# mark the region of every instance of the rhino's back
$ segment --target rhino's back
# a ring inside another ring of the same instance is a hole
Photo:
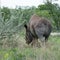
[[[29,26],[30,30],[31,31],[33,35],[37,35],[37,30],[38,32],[38,33],[43,34],[48,34],[46,35],[50,34],[51,30],[51,24],[47,19],[39,17],[40,16],[34,15],[33,15],[30,20],[29,22]]]

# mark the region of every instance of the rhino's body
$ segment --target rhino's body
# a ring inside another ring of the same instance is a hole
[[[46,40],[47,40],[51,32],[52,28],[51,23],[50,24],[49,20],[46,19],[38,16],[36,15],[32,15],[31,19],[29,21],[28,25],[25,25],[26,31],[26,42],[29,44],[30,43],[35,39],[40,39],[44,37],[46,42]],[[42,40],[41,39],[41,41],[42,41]]]

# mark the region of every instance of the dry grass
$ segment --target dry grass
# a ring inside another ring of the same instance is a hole
[[[0,48],[0,60],[60,60],[60,37],[56,36],[52,37],[53,36],[50,36],[48,41],[46,45],[46,47],[39,47],[41,48],[37,47],[33,47],[29,46],[25,43],[24,36],[25,35],[16,35],[18,34],[14,35],[11,39],[8,40],[8,38],[2,40],[1,42],[2,44]]]

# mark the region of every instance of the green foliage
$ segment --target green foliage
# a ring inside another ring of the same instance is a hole
[[[35,13],[35,9],[37,8],[34,7],[33,7],[26,9],[26,7],[23,11],[23,19],[27,21],[25,22],[28,22],[32,14],[33,15]]]
[[[40,16],[47,17],[45,18],[50,18],[50,15],[48,11],[44,10],[36,10],[36,14],[38,14]]]
[[[58,30],[60,29],[60,7],[57,4],[52,4],[51,2],[48,1],[48,2],[46,2],[44,5],[39,5],[38,8],[35,7],[33,6],[33,7],[25,7],[25,8],[21,8],[20,6],[19,8],[15,8],[15,9],[10,9],[6,7],[1,8],[0,19],[1,22],[0,23],[2,24],[0,26],[1,28],[0,28],[2,32],[5,31],[9,30],[9,31],[14,30],[16,31],[19,30],[19,27],[21,27],[20,25],[26,24],[25,23],[27,23],[29,20],[32,14],[33,15],[33,14],[38,14],[39,16],[42,16],[45,17],[51,20],[52,23],[53,29],[57,29]],[[23,23],[24,22],[24,23]],[[18,28],[17,27],[18,27]]]
[[[4,7],[1,9],[2,15],[2,16],[4,19],[5,22],[7,20],[10,19],[11,14],[10,13],[10,9],[6,8],[8,7]]]
[[[44,5],[39,5],[37,9],[36,8],[36,12],[38,15],[46,17],[50,19],[53,25],[53,28],[57,29],[58,31],[60,28],[60,13],[59,9],[60,11],[60,6],[57,4],[51,4],[53,3],[48,0],[47,1]],[[55,27],[56,27],[57,28],[55,28]]]

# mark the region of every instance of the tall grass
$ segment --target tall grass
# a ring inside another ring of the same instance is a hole
[[[33,47],[26,45],[24,37],[25,32],[24,34],[24,29],[23,32],[20,33],[15,35],[10,39],[12,40],[8,40],[7,38],[6,43],[5,40],[1,43],[5,43],[5,44],[6,45],[2,45],[1,44],[2,48],[0,47],[1,48],[0,51],[0,60],[60,60],[60,37],[58,36],[53,36],[55,37],[50,36],[47,43],[46,48],[42,47],[38,48],[39,47]]]

